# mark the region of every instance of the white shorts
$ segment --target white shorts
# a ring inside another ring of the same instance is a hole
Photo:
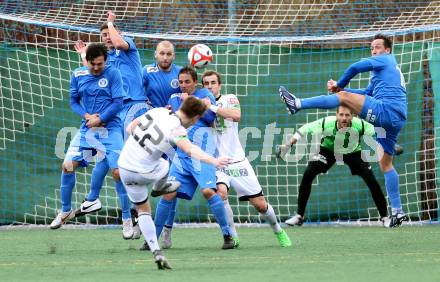
[[[225,184],[228,188],[232,187],[236,192],[238,196],[240,201],[245,201],[249,199],[254,197],[263,196],[262,189],[260,184],[252,167],[247,158],[240,162],[233,163],[221,169],[217,169],[216,174],[217,179],[216,184]]]
[[[168,176],[169,168],[169,162],[161,158],[158,162],[158,164],[152,171],[145,173],[134,172],[120,167],[119,172],[121,180],[126,188],[127,194],[131,202],[135,204],[141,204],[147,201],[149,192],[148,186],[153,184],[163,178],[165,178]]]

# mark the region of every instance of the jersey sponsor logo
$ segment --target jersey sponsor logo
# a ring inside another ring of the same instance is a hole
[[[175,79],[171,80],[170,84],[172,88],[177,88],[179,87],[179,83],[178,79]]]
[[[147,66],[147,73],[157,72],[160,70],[158,68],[153,66],[149,66],[148,68]]]
[[[227,175],[233,177],[239,177],[248,176],[249,174],[247,168],[235,168],[231,169],[223,168],[219,170],[221,171]]]
[[[87,75],[89,74],[89,70],[79,70],[81,71],[76,71],[74,72],[74,76],[77,77]]]
[[[105,88],[108,84],[108,80],[106,78],[102,78],[98,81],[98,85],[103,88],[104,86]]]

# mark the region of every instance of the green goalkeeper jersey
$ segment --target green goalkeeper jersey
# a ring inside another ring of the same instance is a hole
[[[351,127],[338,129],[335,115],[330,117],[322,118],[304,125],[297,130],[297,133],[302,137],[312,133],[312,140],[317,140],[315,138],[321,138],[321,146],[339,154],[347,154],[361,150],[361,141],[363,136],[366,135],[373,137],[375,134],[374,126],[371,124],[356,117],[352,118]]]

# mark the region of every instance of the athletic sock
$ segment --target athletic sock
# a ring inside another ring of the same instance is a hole
[[[232,238],[233,237],[238,237],[233,218],[233,214],[232,209],[229,203],[228,199],[224,200],[223,201],[226,213],[226,216],[227,222],[229,226]]]
[[[164,226],[170,229],[172,229],[175,217],[176,212],[177,198],[174,198],[172,201],[172,205],[171,205],[169,213],[165,223]]]
[[[72,192],[75,185],[76,179],[76,177],[75,172],[70,173],[66,173],[62,172],[61,177],[61,183],[60,188],[61,194],[62,212],[66,212],[71,210],[71,204]]]
[[[131,219],[130,205],[130,201],[127,194],[125,187],[123,185],[122,181],[118,180],[120,181],[115,181],[116,190],[120,201],[122,213],[122,220]]]
[[[326,109],[330,109],[338,107],[340,105],[339,98],[336,94],[331,94],[333,95],[322,95],[314,97],[300,99],[301,110],[302,109],[308,109],[315,108]]]
[[[159,238],[162,231],[164,225],[166,221],[173,203],[173,200],[169,201],[164,199],[165,198],[161,198],[156,207],[155,219],[154,220],[156,230],[156,234],[157,238]]]
[[[260,213],[263,218],[268,222],[274,233],[277,233],[281,231],[282,229],[280,225],[277,220],[277,218],[272,206],[268,203],[267,210],[265,213]]]
[[[143,235],[145,240],[148,244],[150,248],[151,252],[153,252],[160,249],[157,238],[155,225],[149,213],[142,212],[138,214],[138,223]]]
[[[87,201],[92,201],[96,200],[99,196],[103,183],[109,169],[108,163],[105,161],[101,161],[96,164],[96,165],[92,171],[91,178],[91,182],[90,189],[89,193],[86,198]]]
[[[399,177],[395,169],[393,167],[393,169],[389,171],[384,173],[386,190],[387,190],[388,197],[390,201],[391,206],[394,211],[401,210],[401,203],[399,187]]]
[[[215,195],[211,197],[208,201],[211,211],[214,215],[218,224],[219,224],[222,231],[223,235],[231,235],[230,229],[226,218],[226,213],[223,201],[219,195],[215,194]]]

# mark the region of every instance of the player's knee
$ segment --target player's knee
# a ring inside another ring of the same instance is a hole
[[[209,199],[215,195],[216,193],[217,192],[213,189],[209,188],[207,189],[203,189],[202,192],[203,196],[207,199]]]
[[[63,173],[69,173],[74,172],[77,166],[75,163],[76,162],[70,161],[64,161],[62,165],[62,169]]]
[[[112,172],[112,176],[115,181],[120,181],[120,177],[119,170],[117,169],[113,169]]]
[[[261,197],[251,198],[250,200],[251,204],[255,207],[257,211],[261,213],[265,213],[266,212],[268,207],[267,202],[266,202],[264,197],[260,196]]]
[[[224,185],[218,185],[217,188],[217,193],[222,199],[223,200],[227,200],[228,198],[228,191],[226,186]]]

